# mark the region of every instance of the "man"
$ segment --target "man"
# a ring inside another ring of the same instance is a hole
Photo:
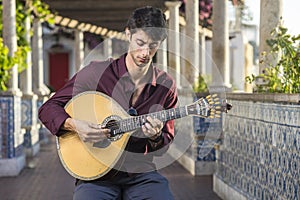
[[[163,13],[159,9],[147,6],[142,8],[136,9],[129,18],[125,32],[129,42],[128,53],[115,60],[99,62],[92,62],[75,75],[71,80],[42,106],[39,111],[39,118],[50,131],[55,135],[59,137],[66,131],[75,131],[79,136],[82,141],[95,143],[107,139],[110,135],[110,130],[93,123],[71,118],[65,111],[64,107],[69,100],[75,95],[85,91],[99,91],[111,97],[125,109],[135,113],[141,115],[160,110],[174,108],[177,102],[177,94],[175,82],[167,73],[153,66],[152,60],[160,45],[167,36],[166,23],[166,19]],[[164,200],[173,199],[168,185],[168,181],[155,170],[155,166],[152,161],[154,155],[160,155],[164,152],[174,136],[174,121],[169,121],[164,123],[155,118],[147,117],[146,123],[131,136],[126,147],[126,156],[125,161],[121,163],[121,168],[117,170],[113,169],[102,177],[92,181],[87,181],[77,180],[74,195],[74,200],[85,199],[143,199]]]

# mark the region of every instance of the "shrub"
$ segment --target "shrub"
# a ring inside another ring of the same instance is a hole
[[[288,33],[288,29],[282,26],[277,26],[271,33],[272,38],[266,41],[271,50],[269,53],[264,52],[260,55],[262,56],[260,62],[265,64],[270,67],[266,67],[263,73],[256,76],[252,74],[251,76],[246,77],[246,81],[250,83],[254,83],[255,85],[254,91],[260,93],[264,92],[273,93],[300,93],[300,34],[297,36],[292,36]],[[279,60],[275,63],[274,60]]]

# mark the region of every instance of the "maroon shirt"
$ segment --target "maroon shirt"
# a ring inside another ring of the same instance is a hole
[[[150,69],[152,73],[152,81],[146,85],[134,105],[132,105],[131,99],[136,87],[129,76],[125,62],[126,55],[122,55],[119,59],[101,62],[92,62],[85,67],[68,81],[65,86],[54,94],[48,101],[43,104],[39,110],[39,117],[42,123],[49,129],[52,134],[59,136],[62,134],[61,127],[66,119],[70,116],[65,112],[64,107],[71,98],[80,93],[86,91],[99,91],[111,97],[123,107],[126,111],[132,107],[137,110],[138,115],[150,113],[166,109],[174,108],[177,103],[177,92],[175,82],[172,77],[165,72],[151,65]],[[145,153],[157,150],[152,148],[147,138],[143,138],[131,137],[127,146],[127,149],[134,152],[141,153]],[[174,120],[166,122],[162,130],[164,139],[163,147],[164,146],[170,143],[174,137]],[[161,146],[156,148],[161,148]]]

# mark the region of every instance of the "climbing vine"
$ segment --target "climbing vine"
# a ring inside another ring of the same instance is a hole
[[[25,23],[26,18],[30,17],[31,20],[34,17],[38,18],[42,21],[46,21],[48,23],[53,23],[54,21],[53,17],[51,17],[50,12],[48,5],[44,3],[39,0],[16,0],[16,23],[17,45],[17,49],[13,57],[9,56],[9,50],[3,43],[2,35],[3,25],[3,21],[2,17],[3,7],[2,0],[0,0],[1,5],[0,6],[0,43],[1,41],[0,48],[0,91],[6,91],[8,82],[11,76],[11,68],[16,65],[18,66],[18,71],[20,72],[27,68],[26,64],[27,52],[30,51],[30,47],[25,37],[26,32]]]

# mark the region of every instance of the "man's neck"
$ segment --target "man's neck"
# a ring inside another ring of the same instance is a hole
[[[135,84],[137,86],[143,85],[143,84],[147,83],[147,82],[150,78],[149,70],[150,64],[147,64],[147,66],[141,67],[137,66],[132,60],[133,59],[128,58],[128,55],[126,58],[126,64],[128,71],[129,74],[132,80]]]

